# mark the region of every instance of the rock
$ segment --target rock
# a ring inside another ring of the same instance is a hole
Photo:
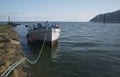
[[[0,40],[3,40],[3,37],[0,37]]]
[[[0,66],[4,66],[6,63],[4,61],[0,61]]]
[[[3,43],[1,46],[0,44],[0,49],[4,49]]]
[[[32,74],[30,70],[30,66],[28,65],[24,65],[22,68],[23,71],[27,73],[27,77],[32,77]]]
[[[4,37],[5,36],[0,36],[0,43],[5,43],[10,41],[10,40]]]
[[[20,42],[15,40],[10,39],[11,44],[18,45],[20,44]]]
[[[10,46],[10,44],[6,43],[3,44],[4,48],[9,48]]]
[[[29,72],[30,68],[28,65],[24,65],[22,68],[23,71],[25,72]]]

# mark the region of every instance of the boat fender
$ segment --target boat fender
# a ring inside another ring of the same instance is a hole
[[[27,37],[29,38],[27,39],[30,44],[33,44],[35,40],[35,39],[31,37]]]

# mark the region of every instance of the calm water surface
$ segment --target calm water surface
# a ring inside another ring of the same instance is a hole
[[[72,22],[55,22],[59,24],[60,24],[61,32],[58,42],[53,49],[46,46],[45,47],[41,56],[37,64],[33,65],[30,65],[32,73],[30,74],[34,77],[120,77],[120,24],[108,24],[104,25],[100,23],[92,23]],[[27,28],[25,28],[25,24],[28,24],[26,23],[22,23],[21,25],[15,28],[19,35],[24,52],[27,57],[32,60],[36,58],[38,54],[41,47],[37,45],[33,47],[32,47],[28,45],[26,40]]]

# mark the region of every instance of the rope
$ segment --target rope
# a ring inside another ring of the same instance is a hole
[[[38,56],[35,60],[32,61],[27,58],[26,57],[26,61],[30,63],[31,64],[36,64],[41,55],[42,52],[44,47],[47,36],[47,34],[46,32],[44,39],[43,44],[41,48],[40,52]]]
[[[8,76],[14,68],[18,66],[20,64],[26,59],[24,58],[21,59],[21,60],[11,65],[5,72],[0,75],[2,76]],[[7,75],[5,75],[5,74],[6,74]]]
[[[16,67],[25,61],[26,61],[31,64],[36,64],[38,61],[43,51],[44,45],[45,47],[45,42],[47,37],[47,33],[45,33],[44,40],[42,46],[40,50],[40,52],[38,56],[35,60],[32,61],[25,57],[24,57],[19,61],[13,64],[4,72],[0,75],[1,77],[4,76],[8,76],[15,67]],[[48,28],[48,26],[46,30],[47,32]]]
[[[21,64],[21,63],[25,61],[25,58],[22,58],[18,63],[9,70],[6,74],[6,76],[8,76],[14,68]]]
[[[17,62],[13,64],[12,64],[5,72],[0,75],[2,76],[6,74],[4,73],[7,73]]]

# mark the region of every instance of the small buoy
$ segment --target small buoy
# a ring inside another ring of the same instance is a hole
[[[28,27],[28,25],[25,25],[25,27]]]

